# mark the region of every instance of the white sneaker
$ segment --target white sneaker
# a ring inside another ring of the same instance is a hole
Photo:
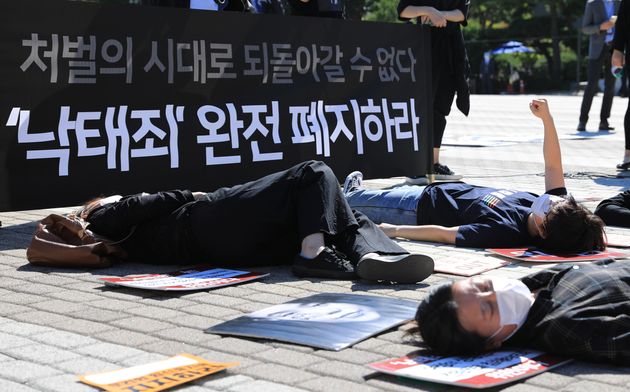
[[[406,184],[411,185],[428,185],[429,181],[427,177],[425,176],[416,176],[414,177],[407,177],[405,181]]]
[[[357,189],[361,188],[362,183],[363,175],[360,171],[354,171],[347,176],[344,182],[343,189],[343,193],[347,195],[349,193]]]

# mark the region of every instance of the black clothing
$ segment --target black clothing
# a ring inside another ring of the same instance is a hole
[[[625,71],[627,75],[630,70],[629,63],[630,65],[630,7],[627,0],[622,0],[618,12],[618,18],[615,24],[615,32],[613,42],[613,49],[625,52],[625,65],[626,63]],[[625,150],[630,150],[630,100],[629,98],[624,120],[625,146]]]
[[[245,0],[226,0],[222,1],[212,0],[207,1],[217,1],[218,6],[220,11],[225,11],[248,12],[250,11],[249,3]],[[161,6],[183,8],[190,8],[190,0],[142,0],[140,4],[144,5]]]
[[[356,264],[361,256],[373,252],[385,254],[404,254],[409,253],[393,242],[372,222],[359,212],[350,208],[331,169],[321,162],[309,161],[297,165],[287,170],[269,175],[248,183],[228,188],[222,188],[207,194],[207,199],[195,201],[190,191],[169,191],[147,196],[138,195],[127,197],[118,202],[98,208],[88,216],[89,228],[99,234],[115,239],[123,238],[135,226],[135,232],[121,245],[134,260],[157,264],[208,262],[234,267],[256,265],[289,264],[300,250],[302,239],[310,234],[324,232],[326,244],[347,255],[350,261]]]
[[[141,3],[142,5],[161,6],[171,7],[184,8],[189,8],[190,6],[190,0],[142,0]]]
[[[604,78],[604,92],[600,114],[600,122],[607,122],[610,115],[614,94],[614,90],[615,78],[611,71],[611,46],[606,43],[598,58],[588,60],[587,77],[587,85],[585,89],[581,106],[580,113],[579,122],[586,124],[588,120],[593,98],[599,90],[598,84],[600,75],[603,68]]]
[[[533,291],[540,289],[523,326],[505,344],[531,348],[590,361],[602,361],[630,365],[630,263],[608,261],[600,264],[559,265],[525,277],[521,280]]]
[[[343,18],[344,2],[343,0],[334,1],[326,0],[310,0],[307,2],[303,2],[300,0],[287,0],[291,10],[291,15],[304,16],[339,18]]]
[[[460,10],[464,16],[464,20],[460,22],[448,22],[445,28],[431,27],[432,77],[432,91],[434,103],[433,125],[434,139],[434,147],[438,148],[441,146],[442,138],[446,124],[446,117],[450,112],[455,92],[457,92],[456,105],[463,114],[468,115],[470,107],[470,94],[467,81],[470,72],[470,68],[460,24],[466,26],[470,0],[400,0],[397,11],[399,15],[408,6],[429,6],[441,11]],[[400,20],[409,21],[407,18],[399,17]]]
[[[594,213],[599,216],[605,223],[607,225],[626,227],[630,228],[630,189],[611,198],[603,200],[597,207]]]
[[[527,228],[527,219],[531,211],[531,205],[538,196],[533,193],[471,185],[461,182],[455,183],[435,183],[425,189],[417,204],[418,225],[437,225],[449,227],[459,226],[456,236],[455,244],[459,247],[487,248],[528,246],[537,241],[529,235]],[[565,187],[550,190],[546,193],[558,196],[562,196],[568,194]]]

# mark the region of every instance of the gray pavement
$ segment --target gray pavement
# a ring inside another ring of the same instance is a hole
[[[205,292],[171,294],[105,287],[97,281],[97,277],[170,270],[174,268],[129,264],[93,271],[53,269],[29,266],[25,253],[37,220],[54,211],[68,212],[68,208],[0,213],[0,342],[0,391],[87,391],[95,389],[77,382],[76,375],[142,364],[184,352],[199,355],[211,361],[240,361],[240,366],[180,387],[186,391],[379,391],[433,391],[462,390],[458,388],[412,381],[373,373],[365,364],[411,352],[416,348],[405,336],[404,327],[384,333],[339,352],[333,352],[277,342],[203,334],[205,328],[261,308],[318,293],[359,293],[417,300],[422,299],[429,287],[455,277],[437,273],[418,285],[392,285],[295,278],[286,267],[266,268],[272,275],[262,281]],[[444,146],[441,160],[472,183],[542,192],[544,188],[541,142],[527,142],[542,135],[540,121],[529,114],[527,104],[532,96],[473,96],[471,114],[467,119],[454,108],[446,133],[446,142],[459,144],[491,140],[516,143],[494,147]],[[599,134],[594,130],[588,133],[589,139],[561,141],[568,187],[575,197],[593,208],[600,199],[630,188],[630,177],[618,178],[613,166],[620,161],[623,151],[623,118],[627,101],[616,97],[610,122],[618,132]],[[630,387],[630,369],[583,362],[574,363],[505,387],[505,391],[627,391]],[[581,96],[553,96],[549,98],[559,132],[563,138],[574,136]],[[438,257],[486,258],[482,251],[402,241],[402,246]],[[517,263],[495,270],[492,274],[519,277],[545,266]],[[368,185],[377,187],[402,182],[401,178],[368,181]],[[599,96],[593,103],[591,126],[598,124]],[[630,230],[614,229],[617,234],[630,236]]]

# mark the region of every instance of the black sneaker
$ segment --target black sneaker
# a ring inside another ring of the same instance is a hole
[[[621,163],[616,166],[617,170],[620,171],[626,171],[630,170],[630,161],[622,163]]]
[[[586,123],[584,122],[579,122],[578,126],[577,127],[577,131],[580,132],[585,132],[586,130]]]
[[[368,280],[381,280],[402,283],[413,283],[422,281],[432,274],[434,269],[434,260],[429,256],[418,254],[386,255],[381,255],[373,253],[362,256],[357,265],[357,274],[360,278]]]
[[[344,196],[351,192],[360,188],[362,183],[363,175],[360,171],[354,171],[347,176],[344,182],[343,190]]]
[[[450,180],[460,180],[464,176],[455,174],[448,166],[438,163],[434,163],[434,170],[435,180],[441,180],[439,181]]]
[[[325,247],[314,259],[303,258],[300,254],[296,255],[292,268],[293,274],[299,277],[317,277],[339,279],[347,280],[356,279],[357,276],[351,262],[340,254],[329,247]]]
[[[599,131],[613,131],[615,128],[609,125],[610,124],[606,121],[601,121],[598,128]]]

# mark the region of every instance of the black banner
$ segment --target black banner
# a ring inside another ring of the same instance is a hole
[[[427,126],[430,101],[430,68],[428,33],[419,26],[313,18],[200,11],[172,8],[96,4],[53,0],[0,1],[0,211],[78,204],[94,196],[178,188],[205,191],[244,182],[308,159],[325,160],[342,180],[349,171],[362,170],[367,178],[425,174],[428,160]]]

